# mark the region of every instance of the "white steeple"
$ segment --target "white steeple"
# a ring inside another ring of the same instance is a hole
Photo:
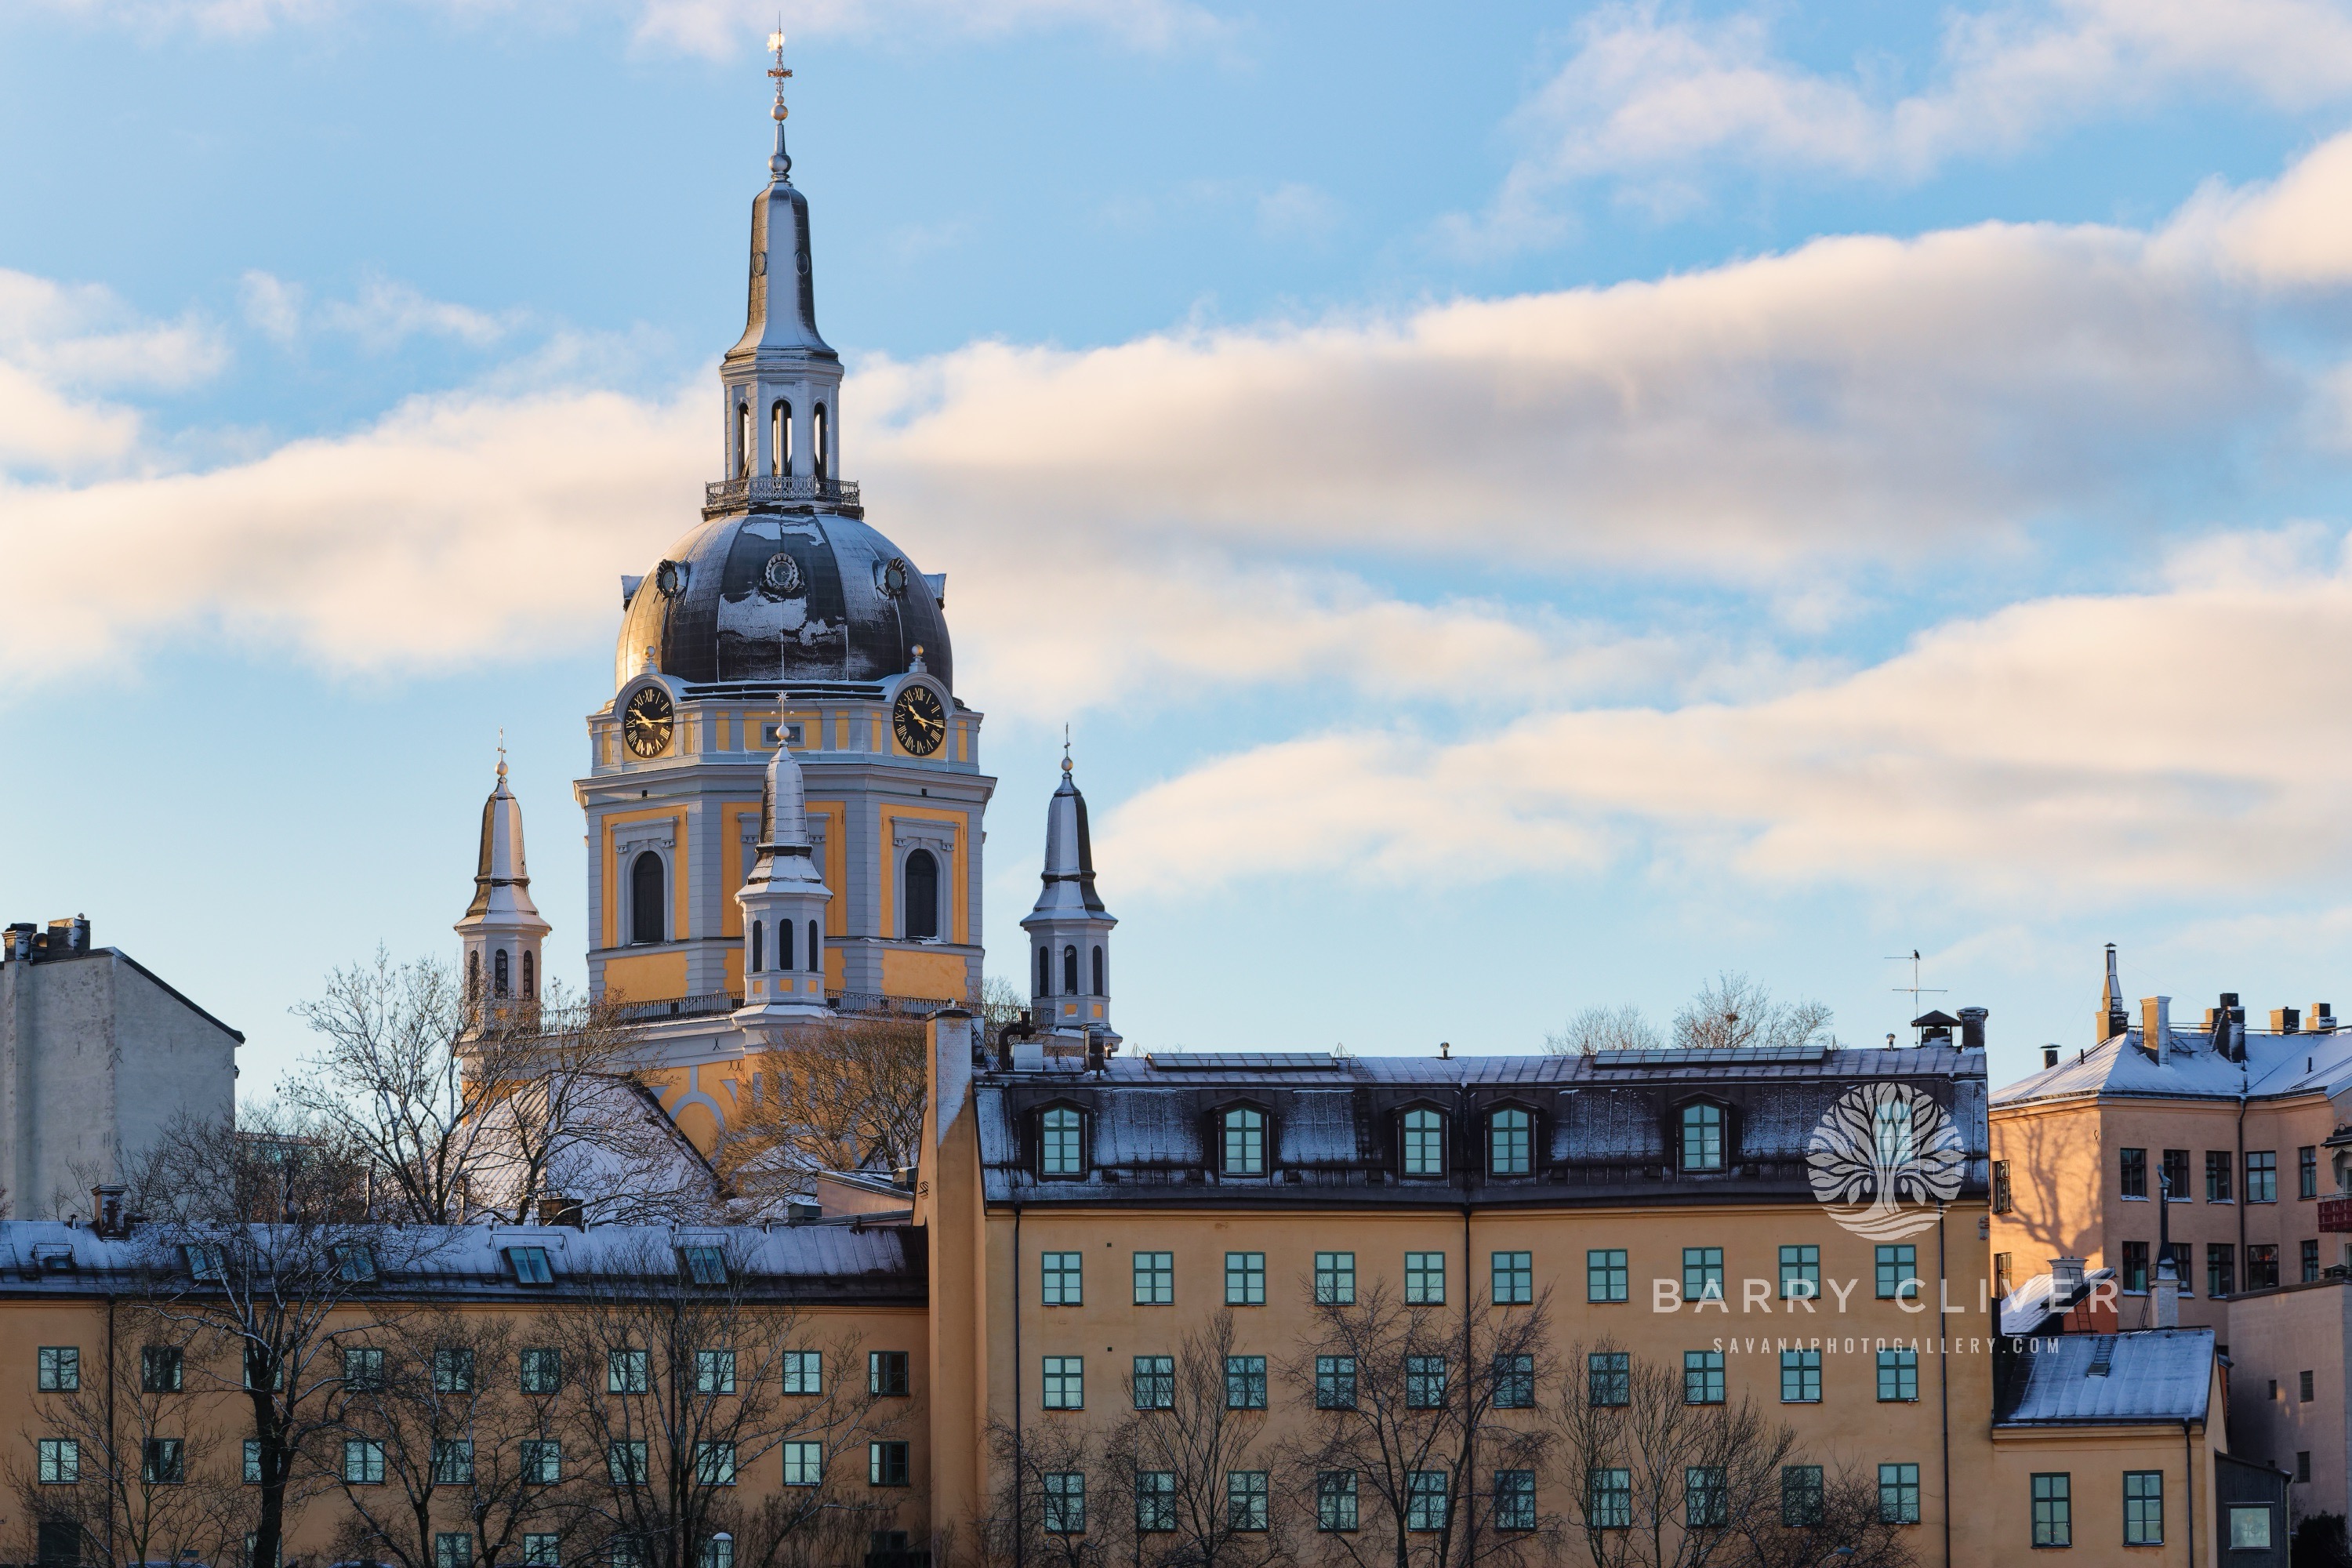
[[[467,988],[489,1015],[502,1015],[519,1004],[527,1006],[538,1002],[542,980],[542,942],[551,928],[530,899],[520,803],[509,790],[502,740],[495,785],[483,812],[474,899],[454,929],[460,934]]]
[[[824,910],[832,896],[814,858],[807,826],[803,775],[789,742],[789,731],[780,724],[778,746],[767,768],[763,793],[761,839],[751,873],[736,896],[743,912],[745,1001],[734,1016],[748,1026],[763,1022],[782,1023],[827,1016],[823,933]]]
[[[1108,1018],[1108,938],[1118,921],[1106,910],[1096,890],[1086,803],[1075,782],[1066,743],[1060,784],[1050,800],[1041,893],[1032,912],[1020,922],[1031,935],[1030,977],[1033,990],[1033,1016],[1041,1033],[1082,1037],[1091,1034],[1114,1048],[1119,1039]]]
[[[722,362],[724,484],[740,485],[747,500],[839,500],[838,424],[842,369],[837,353],[823,339],[814,321],[813,263],[807,201],[790,183],[791,159],[785,151],[783,83],[793,73],[782,66],[782,34],[772,35],[775,139],[769,185],[756,197],[752,216],[746,328]]]

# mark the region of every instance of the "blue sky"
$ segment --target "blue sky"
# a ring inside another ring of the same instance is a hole
[[[2194,1013],[2227,987],[2258,1009],[2344,996],[2352,605],[2345,494],[2352,402],[2352,9],[2315,0],[1906,6],[1240,5],[1220,0],[827,0],[788,7],[795,176],[814,207],[820,321],[853,361],[843,447],[876,523],[949,583],[961,698],[989,714],[991,933],[1002,943],[1029,903],[1062,725],[1072,725],[1118,935],[1118,1020],[1138,1045],[1528,1050],[1583,1005],[1636,1002],[1661,1018],[1719,969],[1830,1002],[1849,1041],[1900,1027],[1909,950],[1950,1002],[1990,1006],[1999,1079],[2046,1040],[2087,1043],[2102,942],[2121,943],[2126,985]],[[100,931],[247,1032],[247,1087],[272,1082],[303,1049],[286,1007],[371,949],[446,952],[503,726],[560,973],[580,973],[582,720],[608,696],[618,574],[643,571],[688,524],[717,455],[710,369],[740,327],[748,203],[764,176],[767,6],[728,0],[16,0],[0,25],[0,916],[90,914]]]

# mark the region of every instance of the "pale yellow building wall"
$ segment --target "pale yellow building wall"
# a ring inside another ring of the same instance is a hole
[[[2073,1564],[2132,1564],[2153,1568],[2185,1568],[2214,1562],[2213,1454],[2224,1450],[2218,1421],[2184,1430],[2179,1425],[2078,1426],[2057,1428],[2003,1427],[1993,1430],[1994,1482],[1983,1513],[1991,1524],[1985,1563],[2045,1556]],[[2164,1477],[2164,1532],[2161,1545],[2126,1545],[2123,1487],[2126,1471],[2157,1471]],[[2033,1548],[2032,1488],[2035,1473],[2063,1473],[2069,1476],[2073,1544],[2063,1551]],[[2220,1409],[2219,1370],[2210,1409]]]

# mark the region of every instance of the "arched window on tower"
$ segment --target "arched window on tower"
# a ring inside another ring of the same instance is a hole
[[[666,872],[660,855],[651,849],[640,852],[633,862],[631,872],[631,942],[637,944],[661,943],[665,939],[665,918]]]
[[[829,416],[825,405],[820,403],[813,406],[812,468],[815,478],[821,481],[827,477],[829,467]]]
[[[478,996],[481,984],[479,952],[470,952],[467,955],[467,985],[469,996]]]
[[[1075,945],[1065,945],[1062,954],[1063,973],[1063,989],[1065,994],[1077,994],[1079,990],[1078,954]]]
[[[776,968],[788,971],[793,969],[793,923],[789,921],[780,921],[777,927],[776,956]]]
[[[763,934],[763,922],[755,919],[751,923],[750,955],[750,969],[754,973],[762,972],[764,967],[762,945]],[[780,927],[780,931],[788,931],[788,927]]]
[[[736,469],[739,476],[750,475],[753,448],[751,412],[747,402],[738,405],[737,458]]]
[[[909,851],[905,863],[903,880],[905,900],[904,933],[907,940],[935,939],[939,934],[939,871],[937,859],[928,849],[917,848]]]
[[[780,476],[791,473],[791,450],[792,419],[790,404],[779,399],[772,405],[772,473]]]
[[[509,994],[509,955],[506,949],[499,949],[494,955],[494,988],[496,995],[504,996]]]
[[[521,958],[522,994],[526,999],[536,1000],[534,955],[526,950]]]
[[[1107,995],[1105,950],[1098,944],[1092,948],[1092,994],[1096,995]]]
[[[807,939],[807,969],[813,972],[821,970],[820,927],[816,921],[808,921]]]
[[[1037,951],[1037,978],[1034,994],[1047,996],[1052,994],[1051,972],[1051,948],[1041,946]]]

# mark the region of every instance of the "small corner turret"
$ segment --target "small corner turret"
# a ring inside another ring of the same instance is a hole
[[[1108,935],[1118,922],[1107,910],[1096,889],[1086,802],[1076,783],[1066,744],[1061,781],[1050,801],[1041,894],[1032,912],[1020,922],[1031,937],[1032,1016],[1040,1035],[1081,1042],[1090,1037],[1112,1051],[1120,1040],[1108,1017]]]
[[[484,805],[473,900],[454,929],[460,934],[469,1002],[481,1008],[485,1020],[504,1016],[518,1007],[536,1006],[542,977],[542,943],[551,928],[530,900],[520,802],[509,790],[504,744],[501,739],[495,786]]]
[[[833,897],[813,858],[801,768],[792,752],[790,731],[779,725],[778,744],[767,768],[762,797],[760,837],[754,866],[737,897],[743,919],[745,1002],[733,1016],[745,1027],[806,1021],[827,1016],[823,943],[824,908]]]

